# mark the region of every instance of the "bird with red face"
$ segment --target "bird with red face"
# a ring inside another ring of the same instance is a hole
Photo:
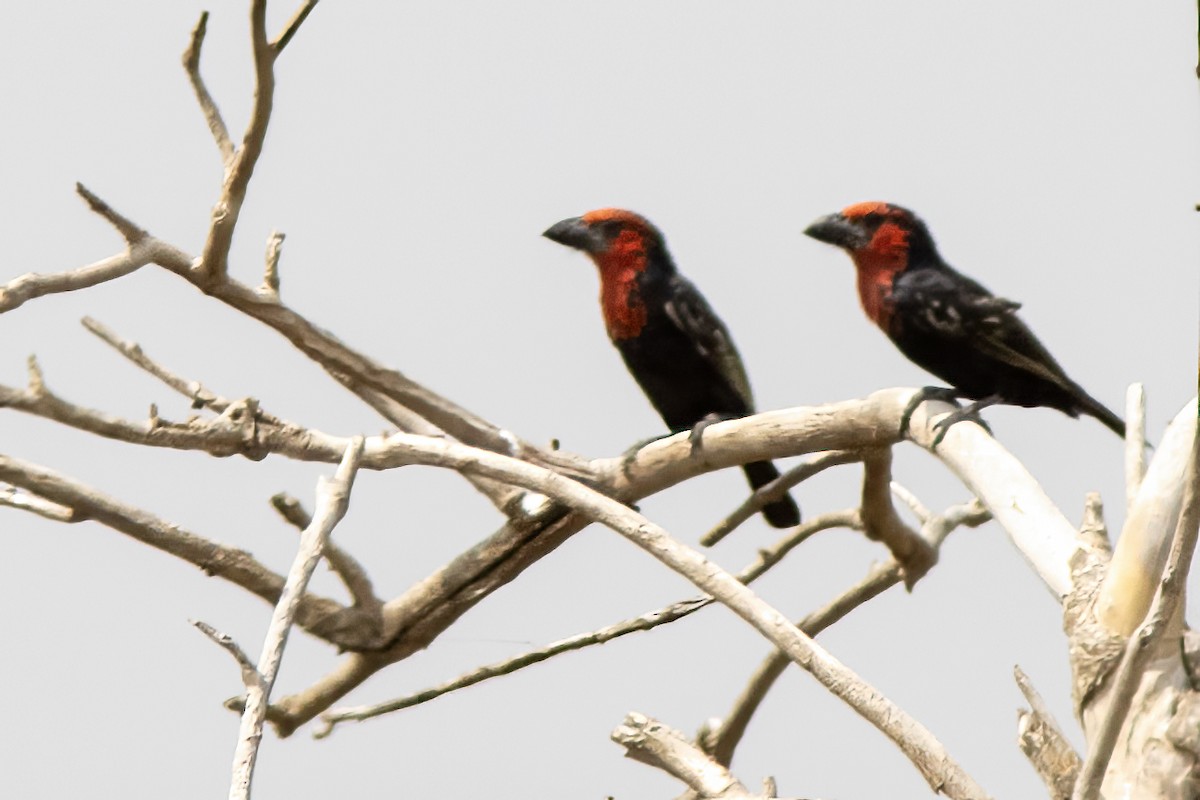
[[[546,238],[586,253],[597,266],[600,278],[600,305],[607,333],[636,381],[673,433],[688,430],[712,420],[737,418],[753,413],[754,405],[746,372],[728,331],[693,284],[678,273],[660,232],[647,219],[630,211],[609,208],[562,220],[543,232]],[[764,506],[764,516],[773,527],[792,527],[800,522],[799,508],[789,496]],[[764,461],[743,465],[751,486],[757,489],[781,475],[771,461]]]
[[[1015,312],[1021,304],[993,295],[980,284],[954,270],[942,259],[924,222],[908,209],[882,202],[864,202],[820,218],[804,231],[808,236],[846,250],[856,267],[859,300],[868,318],[881,328],[907,358],[953,386],[953,394],[976,402],[939,422],[941,435],[949,424],[976,414],[981,408],[995,404],[1054,408],[1070,416],[1091,415],[1123,438],[1126,424],[1070,378]]]

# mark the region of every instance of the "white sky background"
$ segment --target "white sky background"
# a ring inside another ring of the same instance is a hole
[[[327,3],[321,3],[279,63],[275,115],[236,238],[231,271],[256,284],[268,231],[284,230],[283,298],[322,327],[522,436],[593,456],[612,455],[663,427],[602,334],[594,270],[584,257],[539,238],[550,223],[604,204],[642,211],[666,232],[672,252],[735,333],[762,409],[858,397],[880,387],[929,383],[860,314],[847,256],[800,235],[811,219],[858,200],[890,199],[923,214],[950,263],[1024,305],[1024,317],[1078,382],[1120,412],[1127,383],[1146,383],[1152,439],[1195,389],[1197,315],[1195,10],[1187,3],[484,3]],[[186,623],[203,618],[257,653],[270,608],[240,590],[94,524],[63,526],[0,509],[3,536],[0,797],[215,797],[226,791],[237,719],[219,704],[241,688],[233,662]],[[633,709],[687,731],[726,710],[768,648],[751,629],[719,609],[672,626],[578,653],[387,718],[340,728],[330,740],[266,738],[257,775],[256,796],[663,798],[680,785],[623,757],[607,734]],[[201,4],[15,3],[0,30],[3,276],[77,268],[120,250],[120,240],[73,195],[78,179],[151,232],[198,254],[221,178],[218,157],[178,61]],[[1058,608],[996,526],[957,533],[912,596],[895,589],[833,628],[820,641],[918,718],[996,797],[1040,797],[1042,787],[1015,746],[1013,664],[1021,663],[1070,729],[1069,680]],[[228,397],[256,396],[270,412],[333,433],[379,432],[384,424],[272,332],[232,313],[168,273],[152,268],[93,290],[38,300],[0,318],[0,382],[22,384],[25,357],[36,350],[50,386],[69,399],[138,419],[153,401],[167,418],[185,419],[188,403],[120,359],[76,323],[90,313],[181,373]],[[297,539],[267,505],[283,489],[311,502],[314,477],[333,468],[141,450],[0,412],[0,452],[45,464],[286,570]],[[370,703],[418,690],[469,668],[693,594],[681,580],[607,530],[590,528],[468,615],[428,651],[373,678],[349,699]],[[749,784],[773,773],[783,794],[820,797],[925,797],[929,790],[895,748],[796,668],[782,678],[739,749],[733,771]],[[456,476],[416,468],[361,476],[338,540],[368,565],[379,590],[390,597],[497,527],[498,516]],[[989,409],[996,436],[1029,466],[1070,519],[1078,519],[1085,491],[1101,490],[1114,529],[1124,518],[1120,443],[1098,423],[1043,410]],[[856,582],[885,551],[847,532],[821,534],[755,587],[797,618]],[[238,140],[251,102],[247,2],[214,2],[202,70]],[[710,475],[646,501],[642,510],[690,543],[745,496],[740,473]],[[926,454],[899,447],[896,476],[935,508],[967,497]],[[277,692],[295,692],[336,663],[331,649],[299,633],[291,640]],[[809,516],[852,504],[859,484],[857,466],[824,474],[794,492]],[[737,570],[776,535],[755,519],[711,555]],[[294,9],[273,3],[274,30]],[[339,591],[322,567],[316,589]]]

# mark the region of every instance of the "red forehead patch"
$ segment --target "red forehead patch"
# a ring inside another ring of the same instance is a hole
[[[864,217],[873,213],[885,216],[889,215],[893,208],[887,203],[879,201],[869,201],[851,205],[842,210],[842,215],[847,218],[852,219]]]
[[[592,224],[610,221],[618,221],[642,228],[648,227],[648,223],[645,218],[631,211],[617,208],[602,208],[585,213],[582,218],[587,224]]]

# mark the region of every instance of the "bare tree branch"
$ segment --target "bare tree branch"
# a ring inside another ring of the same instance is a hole
[[[189,44],[182,57],[182,61],[206,121],[216,143],[222,160],[223,167],[228,170],[235,153],[233,143],[216,104],[208,90],[199,72],[201,51],[207,30],[208,12],[204,11],[192,32]]]
[[[331,569],[337,574],[351,596],[354,606],[362,609],[370,614],[381,623],[382,601],[375,595],[373,584],[361,563],[333,541],[328,541],[325,546],[323,554]],[[281,516],[286,521],[302,532],[312,524],[312,517],[303,507],[298,499],[285,493],[278,493],[271,498],[271,504]]]
[[[760,706],[770,688],[791,662],[783,651],[775,651],[763,661],[723,722],[701,733],[703,746],[720,763],[728,766],[754,714]],[[900,582],[903,577],[903,567],[893,558],[888,563],[875,566],[864,579],[822,608],[810,614],[798,623],[797,627],[810,637],[815,637],[858,607]],[[922,536],[935,549],[958,526],[977,527],[992,518],[977,500],[949,508],[940,515],[930,516],[923,521]]]
[[[982,798],[986,794],[953,760],[933,735],[905,712],[804,635],[778,611],[762,601],[732,576],[692,550],[672,539],[664,530],[625,506],[582,485],[532,465],[480,451],[469,461],[460,461],[459,446],[447,445],[444,452],[445,465],[471,469],[506,482],[516,483],[575,507],[621,534],[735,612],[835,694],[889,737],[919,770],[933,789],[955,798]]]
[[[303,6],[297,10],[278,37],[270,44],[277,55],[286,47],[307,17],[315,7],[319,0],[306,0]]]
[[[864,471],[861,512],[864,530],[868,538],[883,542],[904,570],[906,587],[910,590],[921,577],[936,563],[937,555],[935,550],[901,520],[892,503],[892,476],[891,469],[892,457],[890,448],[878,448],[864,453],[863,460]]]
[[[0,490],[0,505],[26,511],[57,522],[72,523],[78,521],[77,515],[74,509],[52,502],[26,491],[19,491],[13,486],[2,486]]]
[[[205,390],[198,381],[189,381],[173,373],[148,356],[139,344],[122,338],[106,326],[89,316],[85,316],[80,322],[85,328],[118,351],[130,361],[174,390],[190,399],[194,409],[207,408],[221,414],[231,405],[231,401]]]
[[[769,501],[763,493],[773,494],[777,489],[785,491],[830,467],[861,460],[861,454],[849,451],[832,451],[818,454],[790,470],[777,479],[755,491],[737,508],[703,535],[699,541],[703,546],[710,547],[719,542],[743,523],[758,514]]]
[[[140,243],[123,253],[109,257],[93,264],[71,271],[46,275],[35,273],[28,273],[12,280],[0,287],[0,313],[10,311],[33,299],[46,295],[79,290],[127,275],[152,262],[153,258],[153,248]]]
[[[683,618],[711,604],[714,600],[706,595],[679,601],[669,605],[597,630],[575,635],[505,660],[476,668],[456,678],[425,690],[383,703],[333,710],[320,715],[325,727],[313,734],[318,739],[329,735],[338,722],[361,721],[424,703],[454,691],[540,663],[561,654],[608,642],[631,633],[647,631]],[[854,509],[826,514],[807,520],[774,545],[761,551],[758,558],[737,575],[738,580],[748,584],[779,563],[788,552],[819,531],[840,527],[862,529],[858,514]]]
[[[276,678],[289,633],[296,618],[309,581],[333,529],[345,515],[363,447],[363,439],[356,437],[348,447],[333,479],[327,481],[322,476],[318,481],[316,510],[313,521],[302,534],[299,548],[270,622],[254,678],[247,683],[246,707],[243,715],[233,762],[233,775],[229,800],[249,800],[251,783],[266,716],[268,700]]]
[[[147,237],[140,243],[150,252],[148,260],[178,275],[213,297],[279,332],[303,353],[336,377],[340,376],[378,391],[426,418],[450,435],[466,443],[505,453],[514,452],[513,436],[445,398],[412,381],[397,371],[385,368],[345,345],[272,297],[253,290],[221,274],[220,279],[205,275],[193,267],[197,261],[181,250],[152,237]],[[76,187],[94,209],[121,230],[123,219],[81,185]],[[554,463],[552,455],[518,442],[520,455],[535,455]],[[223,221],[219,229],[233,235],[227,223]],[[37,297],[53,289],[40,287]],[[222,204],[219,200],[213,216],[217,216]]]
[[[1017,665],[1014,670],[1016,683],[1030,706],[1030,711],[1019,710],[1018,715],[1018,745],[1029,759],[1049,790],[1051,800],[1069,800],[1082,762],[1078,755],[1071,746],[1046,705],[1022,669]]]
[[[356,654],[305,690],[278,701],[273,721],[280,736],[289,735],[380,669],[425,648],[452,623],[499,587],[506,585],[588,523],[587,517],[551,505],[532,515],[515,519],[385,605],[385,639],[391,643],[385,650]],[[885,443],[887,435],[898,436],[900,418],[914,390],[908,389],[881,390],[862,400],[766,413],[708,427],[703,462],[694,458],[686,434],[663,438],[641,448],[631,462],[621,456],[594,462],[595,472],[609,484],[618,483],[621,498],[629,503],[711,468],[731,466],[754,460],[836,449],[865,449]],[[978,426],[956,426],[969,429],[966,441],[987,436]],[[945,403],[926,403],[922,406],[946,410],[953,408]],[[939,450],[952,450],[953,446],[944,444]],[[446,448],[459,446],[442,442]]]
[[[1189,573],[1200,530],[1200,433],[1196,425],[1196,407],[1193,400],[1190,451],[1182,476],[1183,491],[1182,504],[1172,534],[1169,554],[1147,616],[1127,643],[1106,699],[1108,706],[1103,722],[1090,738],[1089,750],[1080,772],[1073,796],[1078,800],[1093,800],[1099,796],[1108,764],[1147,665],[1166,636],[1178,637],[1182,630],[1181,612],[1184,583]]]
[[[260,291],[277,300],[279,299],[280,283],[278,268],[278,264],[285,235],[278,231],[272,231],[269,239],[266,253],[263,284]]]
[[[1163,436],[1143,480],[1136,500],[1128,510],[1124,526],[1096,601],[1095,617],[1114,633],[1128,637],[1143,620],[1159,587],[1158,576],[1162,575],[1180,512],[1184,487],[1179,477],[1185,474],[1197,425],[1197,405],[1194,397],[1177,414]]]
[[[1146,437],[1145,424],[1146,402],[1144,388],[1141,383],[1133,383],[1128,387],[1126,395],[1126,411],[1125,415],[1127,431],[1124,460],[1126,488],[1126,509],[1132,509],[1146,471]]]
[[[626,748],[627,757],[663,770],[685,783],[701,798],[751,798],[751,793],[723,766],[718,764],[680,733],[655,720],[632,711],[620,726],[613,731],[611,738]]]
[[[240,147],[235,150],[231,159],[226,157],[226,173],[220,196],[212,211],[210,228],[195,275],[201,286],[223,281],[228,272],[228,257],[234,233],[249,184],[262,149],[273,106],[275,83],[273,68],[278,52],[268,41],[265,28],[266,0],[251,0],[251,35],[255,73],[254,101],[250,119]],[[210,115],[205,107],[206,119]],[[210,130],[213,123],[209,118]],[[201,96],[201,106],[205,105]]]
[[[932,427],[945,405],[927,402],[920,404],[913,415],[908,432],[915,442],[932,452],[953,471],[973,495],[981,500],[1059,602],[1071,589],[1070,561],[1079,549],[1075,528],[1049,498],[1021,463],[1004,449],[1002,445],[975,425],[952,425],[936,449],[932,445],[937,433]]]
[[[231,636],[219,631],[212,626],[202,621],[192,620],[191,624],[199,630],[212,641],[231,655],[239,666],[241,672],[244,685],[249,686],[258,679],[257,667],[245,652]]]
[[[271,603],[277,602],[285,579],[264,566],[245,551],[221,545],[187,531],[142,509],[122,503],[90,487],[40,466],[7,456],[0,456],[0,480],[21,488],[58,505],[71,509],[73,522],[93,520],[150,546],[191,563],[209,575],[222,578]],[[362,614],[323,597],[310,594],[305,596],[298,614],[298,623],[317,636],[341,647],[351,648],[371,646],[373,639],[362,624]]]

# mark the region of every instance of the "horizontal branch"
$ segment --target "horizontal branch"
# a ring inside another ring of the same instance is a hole
[[[91,287],[129,274],[152,262],[155,248],[139,243],[128,250],[79,269],[51,274],[28,273],[12,280],[0,287],[0,313],[10,311],[33,299],[47,295],[74,291]]]
[[[209,575],[224,579],[271,603],[276,603],[284,584],[283,577],[270,570],[245,551],[222,545],[187,531],[142,509],[120,502],[88,486],[38,465],[7,456],[0,456],[0,480],[28,491],[53,503],[71,509],[73,521],[93,520],[143,543],[193,564]],[[298,623],[315,635],[342,647],[364,647],[372,641],[357,623],[361,615],[353,609],[347,609],[330,599],[310,594],[305,596],[298,615]]]

